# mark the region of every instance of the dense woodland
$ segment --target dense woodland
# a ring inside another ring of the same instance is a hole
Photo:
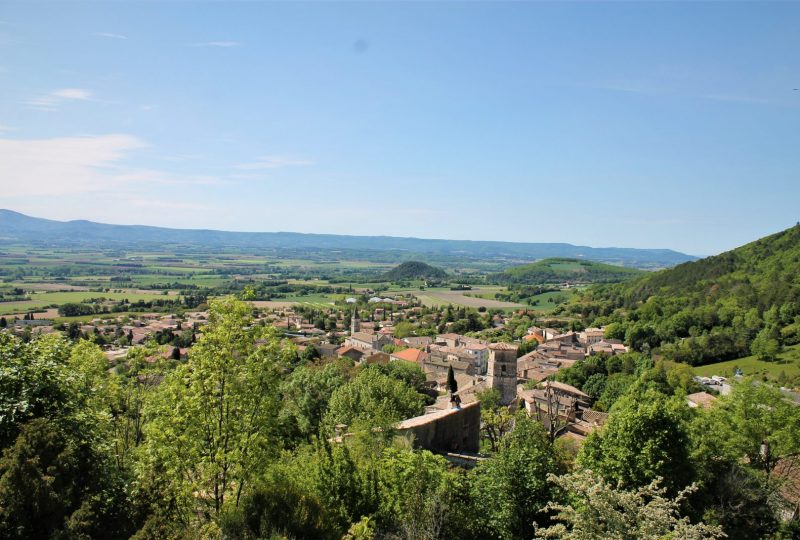
[[[489,279],[494,282],[509,285],[539,285],[569,283],[602,283],[617,282],[631,279],[643,273],[640,270],[585,260],[565,258],[549,258],[529,264],[512,267],[501,273],[490,275]]]
[[[608,325],[607,337],[623,339],[638,351],[657,351],[667,358],[694,365],[746,356],[753,354],[764,360],[773,360],[783,347],[800,342],[800,225],[720,255],[679,265],[671,269],[653,273],[631,282],[593,287],[582,293],[577,300],[568,306],[564,312],[581,316],[587,325]]]
[[[743,385],[709,411],[688,408],[683,397],[693,384],[685,371],[638,354],[621,360],[619,370],[629,382],[614,400],[607,428],[591,436],[580,450],[562,440],[551,441],[538,421],[500,407],[491,391],[482,395],[488,459],[472,469],[462,469],[429,452],[412,450],[407,440],[394,437],[394,422],[420,413],[429,398],[421,385],[425,377],[415,365],[357,366],[342,360],[325,362],[297,349],[271,328],[252,324],[251,307],[230,297],[212,302],[209,323],[201,332],[187,361],[162,360],[147,362],[157,344],[132,349],[126,362],[110,370],[103,352],[90,341],[48,335],[25,342],[7,333],[0,334],[0,537],[7,538],[521,538],[721,538],[793,538],[798,522],[784,519],[795,510],[782,494],[786,465],[800,450],[800,411],[767,386]],[[346,424],[352,436],[336,440],[338,424]],[[768,455],[760,451],[763,441],[770,443]]]

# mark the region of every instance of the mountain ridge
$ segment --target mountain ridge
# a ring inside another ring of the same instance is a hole
[[[301,248],[399,251],[442,254],[477,259],[486,257],[500,259],[535,260],[556,257],[567,257],[607,262],[611,261],[628,266],[651,268],[665,267],[697,259],[696,257],[668,249],[650,249],[580,246],[567,243],[537,243],[433,239],[409,237],[343,235],[289,232],[239,232],[208,229],[177,229],[144,225],[119,225],[99,223],[86,220],[60,221],[34,217],[10,210],[0,208],[0,242],[45,242],[66,245],[96,244],[102,241],[110,246],[141,243],[186,244],[258,248],[293,249]]]

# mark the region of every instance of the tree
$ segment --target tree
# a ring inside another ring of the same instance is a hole
[[[769,478],[778,464],[783,461],[800,458],[800,409],[787,401],[779,390],[751,381],[735,385],[731,394],[720,398],[715,407],[698,417],[693,427],[697,444],[696,453],[710,459],[740,460],[743,455],[751,468],[761,472]],[[703,433],[715,433],[714,437],[702,436]]]
[[[228,509],[220,518],[220,527],[224,538],[275,538],[279,537],[300,538],[340,538],[332,533],[319,499],[310,493],[280,470],[271,470],[243,498],[239,507]]]
[[[22,426],[15,443],[4,451],[0,464],[0,537],[11,539],[44,538],[104,538],[127,537],[131,532],[131,523],[126,513],[125,491],[118,476],[106,460],[90,443],[92,437],[85,437],[86,433],[70,434],[44,418],[37,418]]]
[[[782,348],[778,338],[780,334],[778,330],[775,326],[767,326],[756,336],[751,345],[751,353],[757,356],[760,360],[767,361],[772,361],[776,359]]]
[[[548,519],[540,513],[554,496],[553,486],[547,480],[548,475],[559,472],[554,452],[541,425],[521,411],[516,417],[515,428],[502,442],[499,450],[492,459],[481,463],[474,470],[475,475],[472,487],[472,499],[480,502],[481,514],[474,517],[481,531],[478,536],[506,539],[517,538],[529,538],[533,536],[535,522]]]
[[[378,513],[381,521],[386,528],[396,531],[395,537],[399,539],[418,540],[439,539],[452,505],[454,496],[453,489],[454,482],[445,459],[426,451],[414,451],[410,449],[386,448],[384,452],[379,466],[380,506]]]
[[[380,367],[367,366],[351,381],[335,390],[330,398],[330,404],[323,423],[327,433],[333,433],[335,426],[339,424],[349,425],[360,424],[359,427],[368,428],[379,427],[388,428],[397,421],[421,414],[424,408],[424,397],[404,381],[383,374]]]
[[[451,394],[455,394],[458,390],[458,385],[453,370],[452,365],[448,365],[447,382],[447,388]]]
[[[399,339],[411,336],[414,330],[414,325],[407,321],[399,321],[394,327],[394,336]]]
[[[211,302],[209,312],[209,323],[193,350],[188,362],[180,365],[168,374],[147,405],[146,415],[150,420],[145,426],[147,459],[149,464],[163,466],[186,522],[196,515],[219,516],[226,503],[238,506],[243,491],[252,480],[257,468],[267,462],[276,442],[277,383],[280,371],[296,353],[294,347],[281,341],[274,329],[252,324],[251,306],[229,297]]]
[[[507,433],[512,429],[514,422],[514,418],[508,407],[500,405],[501,396],[499,390],[492,388],[477,392],[477,397],[481,404],[481,428],[489,442],[492,452],[497,452],[499,447],[500,442]]]
[[[333,392],[347,382],[348,378],[342,366],[337,363],[330,363],[320,367],[310,366],[302,366],[293,371],[281,386],[282,405],[279,418],[284,435],[284,443],[291,445],[294,440],[303,440],[310,441],[312,436],[318,433],[320,423],[327,408]]]
[[[578,465],[594,471],[607,480],[625,489],[633,489],[647,485],[658,477],[664,478],[664,485],[673,495],[689,484],[694,473],[689,456],[688,421],[690,411],[681,398],[670,398],[655,390],[648,389],[641,393],[628,394],[617,402],[603,430],[593,432],[587,439],[578,457]]]
[[[303,351],[301,358],[302,362],[307,364],[312,363],[320,358],[321,356],[317,348],[312,345],[308,345]]]
[[[74,413],[78,404],[77,388],[72,384],[68,361],[71,350],[70,343],[56,334],[38,337],[27,343],[9,333],[1,333],[0,338],[0,408],[0,447],[4,447],[13,442],[17,435],[20,425],[33,418],[68,418]]]
[[[536,538],[540,540],[550,539],[569,540],[663,540],[667,538],[686,540],[711,540],[725,536],[719,528],[701,523],[693,524],[685,517],[680,517],[681,507],[687,496],[697,489],[694,485],[684,488],[673,498],[667,497],[667,489],[660,486],[659,478],[646,485],[630,491],[618,489],[587,469],[559,477],[550,474],[549,480],[568,495],[569,504],[551,503],[546,508],[557,512],[556,519],[562,523],[536,530]]]

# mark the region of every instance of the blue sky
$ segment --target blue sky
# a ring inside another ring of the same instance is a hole
[[[234,230],[312,232],[571,243],[595,246],[666,247],[700,255],[717,253],[792,225],[800,219],[800,90],[800,3],[497,3],[411,2],[353,3],[10,2],[0,5],[0,206],[42,217]]]

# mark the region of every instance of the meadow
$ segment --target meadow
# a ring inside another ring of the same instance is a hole
[[[702,376],[720,375],[727,377],[733,376],[737,368],[741,370],[744,376],[760,378],[765,377],[770,380],[779,381],[782,377],[788,380],[800,378],[800,345],[787,347],[778,356],[777,360],[768,362],[760,360],[754,356],[750,356],[728,361],[710,364],[693,368],[696,374]]]

